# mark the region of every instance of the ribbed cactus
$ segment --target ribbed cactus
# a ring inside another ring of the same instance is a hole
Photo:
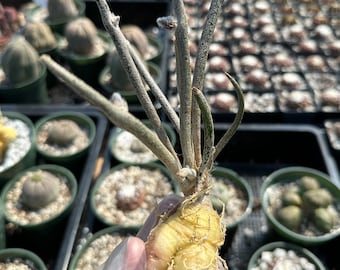
[[[121,27],[121,30],[124,35],[129,42],[136,48],[144,59],[147,54],[149,50],[149,41],[147,36],[144,32],[139,26],[130,24],[129,25],[125,25]]]
[[[53,122],[53,126],[52,124],[51,127],[48,132],[48,136],[47,141],[50,144],[57,145],[61,147],[66,147],[73,143],[73,142],[77,136],[81,133],[81,130],[77,123],[71,120],[65,119],[60,119],[62,120],[57,120]]]
[[[70,22],[66,25],[65,32],[65,36],[67,40],[68,44],[68,48],[73,52],[80,55],[87,55],[93,52],[96,43],[98,39],[98,31],[96,27],[93,22],[89,19],[85,17],[80,17]]]
[[[74,0],[48,0],[47,7],[49,16],[49,20],[53,21],[60,20],[64,20],[70,18],[72,18],[78,16],[78,11],[76,6]]]
[[[57,43],[57,42],[56,38],[48,24],[44,22],[31,22],[26,25],[24,29],[23,34],[25,38],[39,53],[41,52],[45,52],[52,49],[56,47]]]
[[[25,177],[26,177],[22,190],[22,201],[25,206],[32,209],[38,209],[42,208],[46,206],[57,198],[59,191],[59,181],[58,177],[51,173],[47,171],[42,170],[38,170],[33,172],[29,172]]]
[[[19,36],[11,39],[4,49],[3,55],[1,59],[1,64],[7,80],[10,82],[8,83],[16,84],[28,81],[32,81],[38,77],[40,73],[41,65],[39,61],[39,57],[38,53],[23,36]]]

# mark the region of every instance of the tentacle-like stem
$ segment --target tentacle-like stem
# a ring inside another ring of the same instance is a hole
[[[241,123],[244,113],[244,97],[241,88],[237,82],[230,74],[226,73],[225,74],[232,83],[236,91],[238,99],[238,110],[233,122],[229,128],[219,141],[216,146],[216,150],[214,156],[214,160],[216,160],[216,158],[235,133],[237,129]]]
[[[76,93],[101,110],[112,123],[130,132],[143,142],[163,163],[175,176],[182,167],[177,158],[174,157],[158,138],[156,134],[147,127],[138,119],[128,112],[120,109],[120,107],[117,107],[97,91],[75,76],[53,60],[49,55],[42,55],[40,59],[56,77],[67,84]]]
[[[212,0],[207,16],[207,19],[204,25],[198,48],[193,76],[193,80],[192,87],[199,89],[203,89],[204,79],[205,66],[208,58],[209,48],[213,38],[213,36],[217,21],[221,13],[224,0]],[[196,166],[199,167],[202,161],[201,152],[201,117],[200,110],[197,103],[193,100],[192,109],[192,133],[194,149],[195,156]]]
[[[180,141],[184,162],[184,166],[188,166],[192,168],[195,164],[191,131],[191,118],[192,96],[191,81],[190,58],[189,48],[188,27],[183,1],[174,1],[174,8],[177,19],[177,26],[175,32],[175,46],[176,64],[177,86],[180,98]]]

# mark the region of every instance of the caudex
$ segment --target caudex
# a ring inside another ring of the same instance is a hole
[[[111,12],[105,0],[96,0],[105,28],[112,38],[123,65],[136,92],[140,102],[152,125],[150,129],[130,113],[122,110],[116,105],[53,61],[50,57],[43,55],[41,59],[54,74],[70,86],[75,92],[100,109],[114,125],[118,126],[132,133],[148,147],[170,171],[175,178],[183,193],[184,199],[176,213],[164,218],[160,218],[159,224],[152,230],[146,243],[147,263],[147,269],[193,269],[216,269],[227,268],[226,264],[223,259],[219,257],[218,250],[224,244],[225,228],[221,218],[213,208],[208,195],[210,189],[213,184],[210,172],[218,155],[236,131],[242,120],[244,109],[244,101],[242,92],[237,82],[227,72],[226,75],[235,88],[239,102],[239,107],[234,120],[226,132],[215,145],[214,124],[209,105],[202,91],[204,85],[205,69],[209,50],[217,20],[221,13],[224,0],[212,0],[202,32],[196,57],[195,65],[192,72],[190,65],[188,25],[183,1],[173,1],[174,15],[157,19],[158,25],[168,30],[174,37],[176,64],[177,85],[180,101],[180,107],[178,113],[172,108],[163,92],[155,82],[130,44],[125,38],[119,26],[120,17]],[[147,92],[146,87],[150,89],[161,105],[179,136],[181,152],[177,154],[161,124],[161,120]]]

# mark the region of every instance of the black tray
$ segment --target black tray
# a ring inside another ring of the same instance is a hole
[[[104,137],[106,133],[107,121],[103,114],[94,108],[89,106],[41,106],[19,105],[9,105],[7,106],[1,106],[2,111],[13,111],[23,113],[34,122],[40,118],[48,114],[61,111],[71,111],[83,113],[91,118],[95,122],[96,128],[96,136],[91,146],[87,155],[83,161],[83,169],[78,168],[73,171],[78,181],[78,191],[73,208],[67,218],[64,222],[62,228],[57,232],[58,236],[49,238],[47,243],[42,249],[40,245],[36,246],[32,243],[28,243],[20,239],[20,233],[17,235],[11,235],[6,231],[6,247],[20,247],[28,249],[36,253],[45,263],[49,269],[61,269],[61,264],[69,259],[70,255],[70,249],[72,248],[76,233],[86,201],[88,190],[92,181],[92,177],[101,148]],[[41,159],[37,154],[37,164],[43,164]],[[52,239],[58,238],[53,242]]]
[[[253,211],[238,227],[235,231],[227,232],[227,236],[225,244],[222,250],[222,256],[226,259],[231,270],[245,270],[252,254],[261,246],[267,243],[276,241],[285,240],[272,230],[267,222],[266,218],[260,204],[260,188],[266,176],[278,169],[289,166],[303,166],[313,168],[328,174],[336,185],[340,187],[340,181],[338,168],[333,158],[330,154],[324,134],[323,130],[317,127],[309,125],[277,125],[243,125],[223,151],[218,161],[219,165],[233,169],[247,180],[251,187],[255,196]],[[339,269],[339,264],[336,252],[340,247],[340,241],[337,239],[328,243],[318,247],[307,247],[321,259],[328,269]],[[216,125],[217,133],[218,134],[225,130],[225,125]]]
[[[255,204],[253,212],[234,232],[227,232],[227,240],[221,252],[222,256],[227,259],[230,269],[237,269],[244,270],[250,257],[256,248],[269,241],[273,241],[280,238],[268,228],[264,215],[259,204],[259,190],[264,177],[277,169],[289,166],[304,166],[313,168],[329,174],[335,183],[340,186],[338,170],[336,165],[328,150],[322,130],[314,126],[308,125],[277,125],[261,124],[252,125],[246,124],[241,126],[217,160],[217,165],[232,169],[244,177],[252,187],[255,197]],[[84,209],[79,227],[72,227],[77,231],[71,255],[69,254],[72,243],[69,243],[65,258],[59,265],[59,269],[66,270],[70,258],[89,233],[94,233],[102,229],[104,225],[99,223],[87,204]],[[118,163],[110,155],[107,145],[103,149],[104,161],[102,173]],[[322,252],[322,249],[317,249],[315,253],[329,266],[335,265],[335,256],[330,252]],[[225,124],[216,124],[216,137],[220,137],[229,126]],[[340,243],[335,244],[340,248]]]

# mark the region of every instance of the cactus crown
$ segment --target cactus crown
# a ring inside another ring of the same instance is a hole
[[[139,26],[130,24],[129,25],[125,25],[121,27],[121,30],[124,35],[129,42],[135,47],[144,59],[148,52],[149,48],[149,41],[147,36],[144,32]]]
[[[29,23],[25,26],[23,34],[25,38],[39,53],[42,52],[55,48],[57,44],[57,41],[49,25],[44,22],[33,22]]]
[[[73,121],[71,120],[64,119],[62,120],[57,120],[53,122],[50,129],[49,129],[47,142],[51,144],[60,145],[58,146],[66,147],[70,145],[81,131],[79,126]]]
[[[39,209],[45,207],[56,199],[59,191],[59,180],[57,176],[47,171],[41,170],[36,171],[28,173],[22,189],[22,201],[25,206],[32,209]]]
[[[92,53],[95,47],[96,43],[98,39],[98,31],[96,27],[93,22],[89,19],[85,17],[81,17],[74,20],[70,22],[66,25],[65,32],[65,36],[67,40],[68,44],[68,48],[73,52],[80,55],[88,55]]]
[[[78,11],[74,1],[72,0],[48,0],[47,7],[49,15],[49,17],[48,17],[51,21],[62,20],[75,17],[78,15]]]
[[[39,56],[37,51],[32,47],[28,41],[27,42],[23,36],[12,38],[5,48],[3,54],[1,61],[2,67],[5,74],[6,78],[10,83],[15,84],[33,80],[39,76],[41,67],[39,60]]]

